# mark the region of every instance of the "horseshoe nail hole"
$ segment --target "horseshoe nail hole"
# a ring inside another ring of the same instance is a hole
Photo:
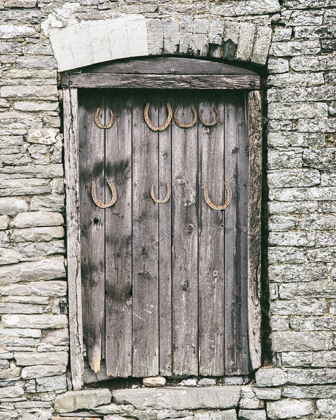
[[[99,223],[99,219],[98,218],[94,218],[94,224],[98,224]]]
[[[214,270],[213,273],[213,277],[218,277],[218,273],[219,274],[217,270]]]

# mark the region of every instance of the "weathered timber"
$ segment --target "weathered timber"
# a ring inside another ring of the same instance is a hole
[[[105,245],[104,234],[105,230],[104,209],[96,206],[92,198],[92,181],[96,182],[97,188],[97,193],[101,200],[105,202],[105,189],[107,185],[105,175],[104,161],[105,157],[105,132],[95,124],[94,115],[97,108],[101,109],[99,119],[105,123],[105,98],[103,93],[97,92],[81,91],[79,98],[79,122],[80,144],[79,159],[80,197],[81,240],[83,305],[84,321],[84,337],[86,342],[88,359],[90,365],[94,372],[99,372],[102,355],[102,347],[104,340],[105,276],[105,264],[104,253]]]
[[[151,103],[149,115],[154,125],[159,125],[158,118],[157,95],[155,91],[144,93],[140,91],[133,93],[133,232],[133,376],[137,377],[156,376],[159,372],[159,345],[158,320],[158,205],[154,203],[150,195],[151,185],[158,180],[158,133],[151,130],[144,121],[143,111],[147,102]]]
[[[252,369],[258,369],[261,365],[261,309],[260,305],[261,285],[261,209],[262,187],[262,99],[260,92],[250,92],[248,95],[248,126],[249,148],[249,177],[248,200],[248,306],[249,344]]]
[[[66,186],[66,210],[67,232],[67,245],[68,279],[69,313],[70,345],[70,363],[73,389],[77,390],[81,389],[83,382],[84,365],[83,356],[82,304],[81,277],[80,219],[79,212],[79,148],[78,125],[78,106],[77,89],[63,89],[64,123],[65,172]]]
[[[225,178],[229,183],[232,189],[232,201],[225,211],[225,344],[225,375],[239,375],[248,373],[248,365],[247,314],[246,292],[247,282],[247,246],[246,242],[247,230],[247,204],[248,158],[246,147],[245,118],[243,101],[245,94],[226,94],[225,111]]]
[[[206,75],[211,74],[238,75],[248,74],[252,75],[257,73],[243,68],[213,61],[181,57],[149,57],[151,58],[146,58],[119,60],[109,63],[105,63],[89,66],[81,69],[80,73],[103,73],[126,74],[191,74],[202,74]],[[78,73],[78,69],[73,72]]]
[[[171,245],[172,241],[171,234],[171,217],[172,201],[174,198],[172,191],[169,201],[163,204],[158,206],[158,226],[159,248],[158,264],[159,268],[159,339],[160,341],[159,346],[160,374],[164,376],[170,376],[172,373],[172,348],[171,331],[172,325],[171,321],[172,313],[172,300],[171,296],[172,280],[171,266],[172,264]],[[158,194],[159,198],[163,198],[166,191],[166,181],[172,185],[172,125],[169,125],[165,131],[159,133],[158,154]],[[159,95],[158,99],[159,119],[160,124],[167,116],[166,102],[172,102],[172,94],[168,92],[163,95]]]
[[[132,375],[132,97],[130,91],[124,91],[122,95],[115,91],[108,91],[106,103],[106,112],[110,108],[115,112],[115,122],[111,129],[106,130],[106,145],[105,170],[106,178],[114,181],[118,191],[118,199],[114,207],[105,211],[105,235],[106,297],[105,331],[106,338],[105,349],[106,368],[108,375],[115,377],[126,377]]]
[[[172,184],[174,193],[173,197],[172,224],[173,242],[172,246],[173,304],[173,375],[197,375],[198,371],[198,196],[197,192],[198,178],[198,159],[197,124],[188,129],[182,129],[174,124],[172,128]],[[194,92],[176,94],[173,108],[180,107],[179,117],[182,123],[188,123],[192,117],[191,105],[197,106]]]
[[[212,129],[199,124],[198,129],[200,176],[198,189],[200,230],[199,245],[199,361],[199,374],[205,376],[224,376],[224,257],[224,225],[225,213],[215,211],[208,206],[203,197],[203,187],[208,187],[215,202],[219,204],[225,201],[224,175],[224,104],[222,91],[216,94],[202,93],[199,99],[199,112],[204,108],[203,116],[208,121],[213,121],[217,114],[213,111],[214,106],[218,108],[219,121]]]
[[[124,88],[129,89],[131,85],[133,88],[158,89],[228,89],[235,90],[239,89],[260,90],[260,77],[254,74],[250,75],[201,75],[203,74],[187,75],[183,74],[177,75],[163,75],[141,74],[121,74],[99,73],[81,73],[79,74],[69,74],[69,80],[65,79],[64,87],[93,88]]]

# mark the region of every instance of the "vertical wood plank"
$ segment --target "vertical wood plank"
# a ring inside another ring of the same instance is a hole
[[[181,128],[174,123],[172,127],[172,167],[173,207],[172,212],[173,234],[172,255],[173,295],[173,375],[198,375],[198,369],[198,196],[197,192],[198,178],[198,159],[197,124],[190,128]],[[196,106],[194,94],[184,92],[176,95],[174,108],[179,107],[178,118],[184,124],[190,123],[193,118],[191,106]]]
[[[76,390],[82,389],[84,370],[83,351],[82,308],[81,279],[80,219],[79,208],[79,148],[78,125],[78,102],[77,89],[63,89],[64,125],[64,156],[66,188],[66,210],[67,232],[67,251],[68,273],[69,324],[70,334],[70,363],[73,389]]]
[[[158,288],[158,204],[154,203],[150,195],[151,184],[158,184],[158,133],[151,130],[145,122],[143,116],[144,108],[147,102],[151,103],[149,114],[153,123],[157,125],[158,117],[157,96],[155,92],[139,91],[134,93],[133,120],[133,377],[156,376],[159,372]]]
[[[225,202],[224,173],[224,112],[223,93],[219,96],[205,91],[201,96],[202,100],[199,101],[199,110],[204,109],[203,117],[206,122],[213,122],[216,117],[213,107],[217,108],[220,115],[220,121],[213,127],[205,127],[200,121],[198,130],[199,144],[200,186],[199,184],[200,210],[199,266],[199,349],[200,353],[199,362],[199,374],[203,376],[224,376],[224,216],[224,211],[215,211],[208,206],[203,197],[203,186],[208,187],[210,197],[215,204],[219,205]]]
[[[261,309],[260,305],[261,289],[261,210],[262,188],[262,97],[260,92],[257,91],[248,93],[248,124],[249,146],[249,178],[248,201],[248,310],[249,340],[251,364],[253,369],[258,369],[261,365]]]
[[[160,356],[160,375],[169,376],[172,374],[172,351],[171,328],[172,303],[171,299],[171,210],[173,195],[168,202],[158,206],[159,214],[159,223],[158,227],[159,243],[159,304]],[[171,136],[172,124],[170,124],[167,129],[159,133],[158,173],[159,197],[162,198],[166,196],[166,182],[171,183]],[[165,92],[160,93],[158,104],[159,114],[159,123],[161,126],[167,117],[167,102],[172,105],[172,96],[169,92]]]
[[[249,368],[247,314],[246,290],[247,286],[247,198],[248,162],[244,108],[243,95],[235,93],[226,95],[225,112],[226,123],[225,130],[225,178],[230,184],[233,193],[231,202],[225,211],[225,344],[225,375],[235,375],[248,374]]]
[[[105,183],[104,158],[105,152],[104,147],[104,130],[98,127],[93,120],[96,109],[100,108],[100,121],[104,124],[104,97],[102,93],[86,92],[81,94],[79,103],[80,139],[79,163],[80,183],[80,208],[81,230],[82,279],[84,322],[84,329],[87,348],[87,355],[89,363],[94,372],[98,372],[100,368],[102,343],[104,329],[105,285],[104,236],[104,210],[94,204],[91,194],[91,182],[96,181],[98,198],[104,202],[104,195]]]
[[[114,114],[115,121],[112,127],[106,131],[106,162],[105,171],[107,180],[111,180],[116,186],[118,197],[115,205],[105,210],[105,231],[106,299],[106,351],[106,366],[107,374],[116,377],[126,377],[132,375],[132,208],[132,102],[130,90],[121,92],[109,91],[106,103],[107,118],[110,118],[110,108]],[[107,202],[112,194],[107,190]]]

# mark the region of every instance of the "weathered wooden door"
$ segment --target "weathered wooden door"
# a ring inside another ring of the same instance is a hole
[[[177,376],[199,375],[206,376],[241,375],[249,373],[250,365],[248,345],[247,294],[247,235],[248,143],[246,131],[245,104],[246,94],[242,91],[199,91],[103,89],[79,90],[79,129],[80,199],[83,313],[84,336],[89,364],[96,372],[104,358],[107,372],[111,377]],[[172,119],[167,128],[161,131],[153,131],[144,120],[144,108],[150,102],[149,117],[154,126],[161,126],[167,119],[169,104],[181,124],[190,125],[194,118],[193,107],[197,115],[197,122],[189,128],[183,128]],[[94,188],[101,203],[111,202],[111,191],[108,182],[113,182],[117,195],[115,204],[105,209],[99,207],[93,202]],[[223,211],[212,209],[204,199],[205,187],[213,204],[221,205],[233,195],[229,204]],[[158,203],[152,198],[151,187],[159,199],[163,199],[171,188],[171,195],[165,203]],[[95,121],[95,112],[101,124],[107,125],[113,116],[114,122],[110,128],[100,128]],[[203,124],[215,122],[218,111],[219,121],[211,127]]]

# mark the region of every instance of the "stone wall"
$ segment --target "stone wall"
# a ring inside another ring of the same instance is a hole
[[[83,65],[80,61],[61,67],[67,50],[57,45],[58,34],[70,27],[96,26],[92,21],[112,20],[133,14],[145,24],[148,54],[174,54],[216,57],[252,66],[268,74],[267,109],[267,152],[268,247],[264,260],[269,282],[272,365],[257,371],[255,388],[237,387],[238,399],[234,405],[213,407],[214,395],[209,404],[179,410],[158,406],[148,414],[135,403],[118,399],[118,393],[88,407],[85,416],[115,420],[122,417],[159,419],[180,417],[202,419],[254,419],[272,418],[334,418],[336,414],[336,353],[335,342],[336,320],[336,186],[335,134],[336,128],[336,0],[248,0],[226,1],[82,0],[75,2],[40,0],[2,0],[0,4],[0,234],[0,420],[50,420],[55,414],[55,397],[72,388],[67,368],[69,344],[67,325],[66,274],[64,238],[64,202],[61,123],[62,93],[58,88],[58,70]],[[119,58],[125,48],[111,52],[107,59]],[[110,404],[114,404],[109,412],[97,411],[96,407]],[[224,399],[232,387],[221,387]],[[83,54],[93,63],[103,59]],[[106,57],[102,48],[99,57]],[[136,394],[143,390],[132,390]]]

